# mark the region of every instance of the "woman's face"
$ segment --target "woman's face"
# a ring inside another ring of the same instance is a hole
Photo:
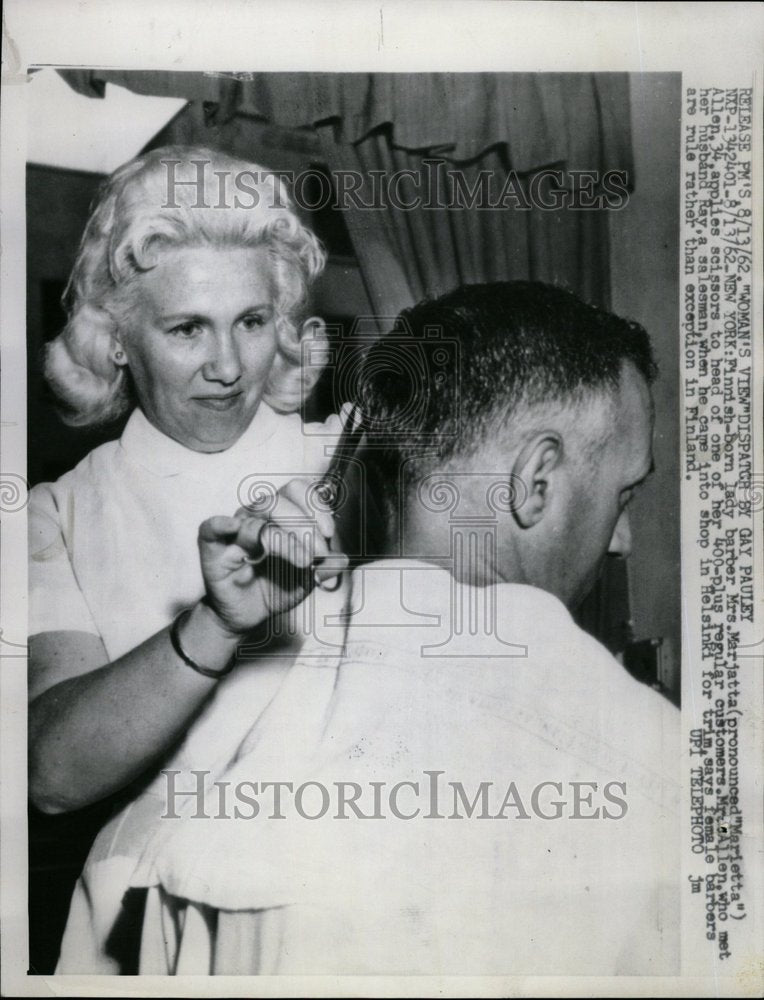
[[[137,277],[128,330],[121,343],[135,386],[140,406],[151,423],[173,439],[194,450],[204,452],[222,451],[232,445],[249,425],[259,405],[278,348],[271,271],[267,251],[262,248],[189,247],[165,250],[155,267]]]

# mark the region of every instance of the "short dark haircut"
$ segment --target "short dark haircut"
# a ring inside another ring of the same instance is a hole
[[[403,312],[391,332],[380,338],[366,354],[358,386],[358,399],[371,442],[377,439],[374,461],[383,477],[397,481],[402,466],[410,477],[420,473],[415,457],[425,448],[431,460],[444,460],[480,443],[500,426],[508,426],[519,409],[540,404],[573,405],[598,392],[612,396],[617,391],[624,362],[631,362],[649,385],[658,374],[645,328],[583,301],[565,288],[537,282],[509,281],[462,286],[436,299],[426,300]],[[407,341],[425,362],[415,384],[390,359],[407,350]],[[434,330],[451,349],[454,363],[434,365],[437,343]]]

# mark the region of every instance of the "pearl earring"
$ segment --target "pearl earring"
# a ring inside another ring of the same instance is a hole
[[[114,360],[117,362],[121,361],[124,357],[124,355],[123,351],[119,350],[117,350],[114,355]]]

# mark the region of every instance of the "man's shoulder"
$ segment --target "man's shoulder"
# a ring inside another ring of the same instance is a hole
[[[616,704],[628,706],[635,712],[644,712],[651,716],[658,711],[669,725],[679,726],[680,712],[661,692],[633,676],[619,659],[598,640],[580,627],[576,626],[580,634],[578,638],[583,658],[596,666],[597,684],[614,699]]]
[[[394,563],[375,588],[369,579],[358,613],[369,617],[369,627],[351,627],[336,695],[350,694],[348,712],[359,710],[359,701],[368,701],[381,730],[394,732],[406,746],[433,742],[441,755],[448,748],[437,742],[455,719],[475,730],[469,742],[455,741],[465,758],[476,758],[488,747],[487,756],[513,763],[549,756],[568,761],[571,767],[622,773],[648,791],[670,774],[679,750],[679,712],[663,695],[633,678],[606,647],[578,626],[560,600],[543,590],[513,583],[486,588],[465,588],[418,564]],[[391,624],[380,624],[383,614]]]
[[[577,701],[584,706],[582,715],[592,734],[616,767],[631,775],[633,789],[652,799],[656,794],[667,802],[673,801],[678,783],[678,764],[680,751],[681,719],[679,710],[660,692],[632,676],[613,654],[593,637],[581,630],[580,647],[591,667],[591,676],[583,681],[583,697]]]
[[[528,644],[529,655],[535,656],[566,683],[566,677],[576,689],[585,693],[593,688],[600,690],[617,705],[629,705],[634,711],[652,713],[658,709],[669,720],[678,722],[679,712],[663,695],[646,684],[634,678],[610,650],[599,640],[580,626],[558,598],[548,592],[533,587],[502,583],[498,586],[499,596],[497,618],[517,622],[516,628],[524,629],[531,638]]]

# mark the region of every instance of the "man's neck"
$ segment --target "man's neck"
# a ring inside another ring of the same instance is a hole
[[[419,514],[387,526],[385,543],[381,554],[384,558],[409,559],[430,563],[447,570],[459,582],[477,587],[484,587],[502,583],[523,581],[507,578],[501,571],[498,558],[495,526],[490,524],[450,522],[442,513],[424,511]]]

